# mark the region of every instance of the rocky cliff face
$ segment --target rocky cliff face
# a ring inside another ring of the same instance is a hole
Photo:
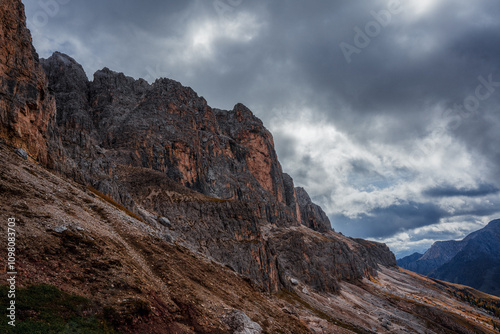
[[[54,99],[48,92],[48,84],[38,60],[38,56],[31,42],[31,37],[29,31],[26,27],[26,21],[23,4],[19,1],[1,1],[0,6],[0,111],[0,139],[12,146],[25,149],[33,158],[45,163],[47,162],[47,143],[49,123],[56,113]]]
[[[313,203],[304,189],[294,187],[291,177],[283,173],[276,154],[272,136],[248,108],[239,103],[231,110],[213,109],[191,89],[169,79],[160,79],[151,84],[105,69],[95,73],[93,81],[88,81],[82,68],[71,57],[56,53],[42,63],[50,82],[49,86],[57,101],[57,125],[53,132],[59,135],[49,143],[54,149],[54,168],[98,189],[153,223],[161,216],[170,222],[171,237],[251,278],[268,291],[277,291],[289,285],[290,278],[296,278],[315,288],[327,291],[337,291],[339,280],[354,280],[375,273],[378,263],[395,265],[394,256],[382,245],[375,246],[390,255],[382,260],[376,252],[367,252],[362,244],[335,234],[325,213]]]
[[[94,73],[94,81],[88,81],[82,68],[72,58],[56,52],[51,58],[41,61],[49,79],[51,92],[56,96],[58,108],[57,126],[63,145],[63,151],[55,168],[70,174],[80,174],[81,179],[113,197],[123,201],[127,200],[119,189],[119,185],[109,177],[113,172],[112,165],[120,165],[149,168],[163,173],[172,179],[192,189],[213,197],[253,202],[260,216],[270,221],[285,225],[297,224],[297,212],[285,204],[283,174],[275,152],[272,136],[263,125],[245,106],[238,104],[230,111],[213,109],[191,89],[169,79],[160,79],[151,85],[143,80],[135,80],[122,74],[105,69]],[[68,165],[72,166],[74,171],[68,170]],[[73,162],[69,165],[68,158]]]

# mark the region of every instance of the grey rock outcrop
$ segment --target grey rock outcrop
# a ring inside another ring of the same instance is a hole
[[[160,217],[158,220],[162,225],[169,228],[171,227],[171,223],[169,219],[165,217]]]
[[[263,330],[261,326],[257,323],[251,320],[243,311],[238,310],[234,310],[228,314],[225,318],[225,320],[228,325],[233,331],[234,334],[261,334]]]
[[[25,160],[29,159],[28,158],[28,154],[24,149],[20,148],[18,149],[16,149],[15,152],[16,154]]]
[[[62,233],[66,231],[67,229],[67,227],[63,226],[58,226],[54,228],[53,227],[53,231],[57,233]]]
[[[295,190],[300,213],[301,213],[301,221],[303,225],[307,226],[312,229],[321,232],[325,232],[331,230],[333,230],[329,219],[321,207],[313,203],[311,199],[305,189],[298,186]]]

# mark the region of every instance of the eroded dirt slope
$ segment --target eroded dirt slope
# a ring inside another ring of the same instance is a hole
[[[0,150],[0,199],[2,203],[0,211],[0,220],[6,222],[11,215],[17,219],[17,241],[18,287],[42,283],[54,285],[65,291],[88,297],[98,302],[101,308],[108,306],[116,310],[116,320],[121,330],[138,333],[229,333],[233,331],[224,320],[233,310],[243,310],[252,319],[256,321],[268,332],[298,333],[306,332],[305,326],[275,305],[275,298],[264,293],[247,279],[226,268],[196,254],[183,247],[166,241],[161,226],[152,226],[131,216],[124,211],[82,186],[65,180],[34,164],[23,160],[2,146]],[[144,315],[136,311],[139,306],[145,308]],[[5,248],[1,247],[0,256],[5,259]],[[6,230],[1,229],[2,240],[6,235]]]

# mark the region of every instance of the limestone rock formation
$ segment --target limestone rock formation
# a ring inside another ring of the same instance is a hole
[[[54,161],[60,161],[54,168],[70,175],[74,175],[120,201],[127,201],[120,192],[119,185],[108,176],[113,173],[113,166],[120,165],[148,168],[162,172],[172,179],[209,196],[225,199],[236,199],[256,203],[256,211],[268,220],[287,225],[296,224],[296,212],[287,207],[284,200],[283,174],[275,152],[272,137],[260,121],[245,106],[238,104],[230,111],[213,109],[191,89],[169,79],[160,79],[150,85],[142,79],[136,80],[105,68],[95,73],[93,81],[88,81],[81,67],[70,57],[56,52],[51,58],[41,61],[50,81],[50,90],[55,95],[58,107],[57,129],[64,144],[59,157],[54,157]],[[51,144],[56,147],[62,147],[57,141]],[[74,166],[73,170],[68,170],[68,166]]]
[[[57,124],[53,130],[60,138],[52,138],[50,143],[59,156],[54,156],[55,169],[94,187],[140,215],[145,219],[155,220],[148,216],[166,217],[171,223],[171,237],[251,278],[268,291],[279,291],[287,280],[288,275],[294,275],[318,289],[336,292],[339,280],[360,279],[368,273],[374,273],[379,262],[366,251],[367,257],[357,256],[346,243],[356,244],[356,251],[365,249],[358,242],[345,240],[333,232],[326,214],[314,203],[303,189],[295,188],[291,177],[282,172],[275,150],[272,135],[245,105],[238,104],[231,110],[213,109],[190,88],[170,79],[159,79],[150,85],[142,79],[136,80],[106,68],[95,73],[93,81],[88,80],[81,66],[67,55],[55,53],[42,63],[50,82],[49,86],[57,101]],[[330,234],[317,236],[302,225],[316,231]],[[381,249],[392,256],[389,250],[380,245]]]
[[[311,228],[317,231],[324,232],[332,230],[331,224],[327,216],[320,206],[314,204],[305,189],[300,187],[295,188],[299,210],[301,214],[301,220],[302,224]]]

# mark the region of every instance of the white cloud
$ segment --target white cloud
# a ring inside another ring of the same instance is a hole
[[[439,122],[430,124],[428,134],[420,138],[410,138],[406,143],[357,142],[329,122],[319,122],[311,116],[315,113],[307,109],[302,109],[293,114],[300,115],[295,118],[275,119],[271,124],[270,129],[277,137],[276,144],[280,152],[280,145],[289,146],[293,142],[293,152],[285,155],[281,159],[284,170],[292,176],[297,184],[306,188],[314,200],[319,203],[330,217],[342,216],[354,220],[369,217],[376,218],[374,213],[386,208],[393,211],[395,207],[404,207],[407,211],[412,202],[417,210],[417,203],[431,203],[436,209],[428,208],[432,219],[438,218],[438,224],[430,220],[426,224],[420,220],[414,222],[425,226],[408,226],[405,231],[388,238],[379,238],[378,241],[386,242],[396,253],[401,254],[408,250],[424,250],[437,240],[462,238],[495,217],[474,218],[474,212],[480,215],[484,212],[493,211],[500,202],[499,194],[478,197],[468,196],[443,196],[431,199],[424,193],[429,189],[448,185],[460,189],[475,189],[481,186],[484,169],[462,143],[443,130],[431,131]],[[375,131],[377,127],[383,128],[391,125],[379,119],[373,122]],[[406,219],[396,213],[396,216],[387,216],[388,219]],[[352,231],[356,230],[355,226],[340,225]],[[436,217],[436,210],[441,210],[442,218]],[[280,138],[288,138],[287,142],[281,142]],[[395,225],[394,221],[385,223]],[[332,222],[336,227],[335,217]]]
[[[408,12],[415,16],[421,16],[427,14],[433,10],[440,2],[439,0],[406,0],[407,4],[404,6],[408,6]]]
[[[187,40],[191,41],[190,49],[186,53],[197,54],[204,53],[204,56],[209,57],[213,56],[214,50],[217,46],[217,43],[222,40],[237,43],[247,43],[257,36],[261,27],[262,23],[259,23],[256,17],[244,12],[235,14],[234,18],[230,20],[207,20],[203,23],[197,22],[193,22]]]
[[[376,238],[375,241],[386,243],[396,255],[399,258],[409,255],[416,251],[422,253],[426,251],[434,242],[442,240],[461,240],[469,234],[484,227],[488,223],[478,220],[471,220],[467,217],[454,217],[453,220],[444,219],[437,224],[421,227],[406,232],[402,232],[388,238]]]

